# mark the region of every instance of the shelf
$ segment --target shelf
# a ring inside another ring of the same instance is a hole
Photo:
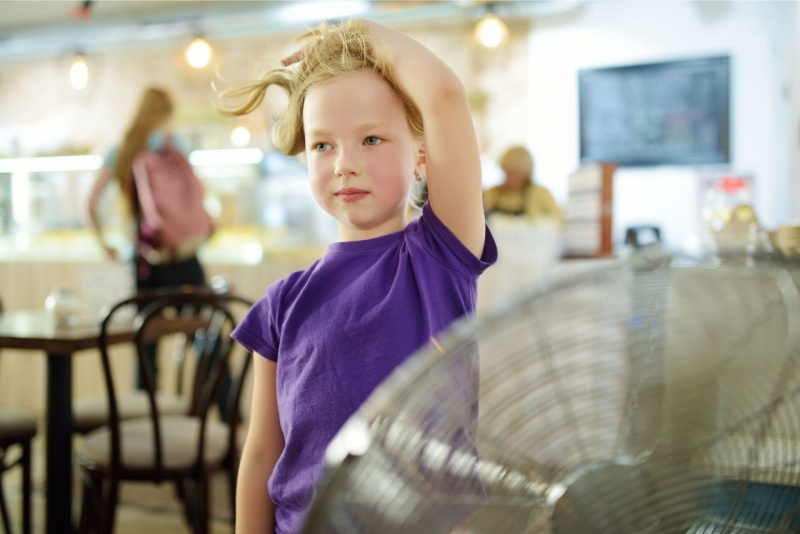
[[[43,157],[10,158],[0,159],[0,173],[93,171],[101,168],[103,164],[103,158],[99,155],[93,154],[91,155],[74,155]],[[190,152],[188,159],[193,166],[228,166],[260,164],[264,158],[263,152],[257,148],[237,148],[235,149],[219,149],[197,150]]]

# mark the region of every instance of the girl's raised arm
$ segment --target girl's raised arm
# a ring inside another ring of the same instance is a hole
[[[423,45],[408,36],[370,21],[362,22],[387,60],[396,83],[414,102],[421,112],[425,131],[425,149],[424,158],[427,174],[430,204],[437,216],[475,256],[480,257],[484,246],[485,226],[482,202],[481,168],[477,140],[468,104],[466,90],[456,74],[441,60]]]

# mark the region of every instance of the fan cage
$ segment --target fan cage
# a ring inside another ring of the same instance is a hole
[[[730,265],[683,259],[644,262],[640,259],[552,281],[486,318],[461,320],[436,344],[424,348],[396,370],[339,432],[326,453],[327,468],[304,531],[316,533],[485,532],[587,533],[654,532],[800,532],[800,366],[798,360],[799,266],[769,260]]]

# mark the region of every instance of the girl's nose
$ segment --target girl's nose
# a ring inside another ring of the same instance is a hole
[[[338,155],[335,162],[334,172],[337,177],[343,178],[349,176],[358,175],[360,171],[360,165],[356,156],[350,152],[342,149]]]

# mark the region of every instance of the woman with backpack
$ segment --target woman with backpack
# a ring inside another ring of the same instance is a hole
[[[117,181],[130,216],[134,217],[136,230],[134,264],[137,290],[206,284],[205,276],[196,254],[197,246],[211,234],[211,220],[202,208],[202,187],[186,158],[186,145],[179,138],[172,135],[169,128],[174,106],[169,94],[162,89],[150,87],[144,92],[137,110],[120,145],[110,151],[105,158],[89,197],[88,209],[90,221],[107,256],[114,261],[119,261],[119,253],[105,241],[97,210],[101,195],[113,179]],[[156,372],[156,347],[147,347],[152,371]],[[141,376],[137,374],[137,385],[141,386]]]

